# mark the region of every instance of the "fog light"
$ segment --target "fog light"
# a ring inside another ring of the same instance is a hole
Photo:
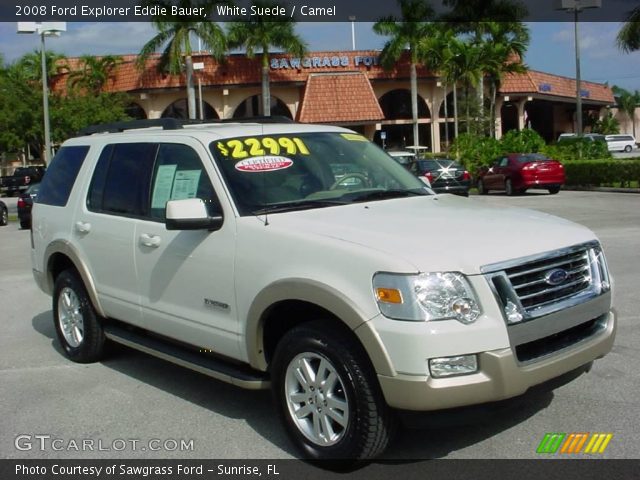
[[[466,375],[474,373],[478,371],[477,356],[475,355],[467,355],[429,359],[429,368],[432,378],[441,378],[462,375]]]

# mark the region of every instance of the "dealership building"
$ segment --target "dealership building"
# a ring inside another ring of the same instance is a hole
[[[382,68],[378,50],[313,52],[302,58],[281,54],[270,55],[270,67],[272,115],[282,115],[299,122],[338,125],[353,129],[389,148],[400,148],[413,144],[408,60],[400,59],[390,71]],[[556,139],[560,133],[575,131],[576,83],[574,79],[537,71],[530,70],[521,74],[508,74],[503,80],[496,99],[496,137],[510,130],[531,128],[537,131],[548,141]],[[195,81],[196,95],[201,92],[202,117],[208,119],[229,119],[258,115],[261,102],[261,56],[250,59],[243,55],[230,55],[221,63],[205,54],[196,54],[193,59],[196,66]],[[123,57],[105,88],[109,91],[126,93],[131,97],[130,116],[137,118],[187,117],[186,86],[184,75],[170,75],[157,72],[158,57],[152,57],[142,71],[136,68],[136,55]],[[418,67],[418,95],[419,143],[435,152],[443,151],[454,136],[454,122],[452,86],[444,84],[439,76],[425,68]],[[582,81],[581,86],[583,110],[596,117],[602,117],[616,101],[608,85]],[[55,88],[64,88],[65,74],[56,80]],[[459,118],[464,118],[464,112],[459,110]]]

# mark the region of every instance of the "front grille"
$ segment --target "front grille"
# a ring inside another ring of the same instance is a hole
[[[529,312],[573,296],[590,288],[592,282],[588,251],[584,249],[559,256],[554,256],[505,269],[505,273],[509,280],[517,298],[525,311]],[[565,278],[556,285],[549,281],[549,275],[553,272],[563,271]]]

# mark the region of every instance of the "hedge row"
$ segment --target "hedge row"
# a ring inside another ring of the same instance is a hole
[[[618,184],[625,185],[632,181],[640,182],[640,159],[614,160],[604,159],[606,160],[597,160],[569,161],[563,162],[565,169],[566,181],[566,185],[577,186],[602,186],[608,184]]]

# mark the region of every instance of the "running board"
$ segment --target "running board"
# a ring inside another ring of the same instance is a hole
[[[222,361],[218,358],[197,353],[187,348],[150,336],[145,335],[113,324],[108,324],[103,326],[106,337],[112,341],[140,351],[222,381],[247,389],[257,390],[270,388],[270,382],[267,374],[244,366]]]

